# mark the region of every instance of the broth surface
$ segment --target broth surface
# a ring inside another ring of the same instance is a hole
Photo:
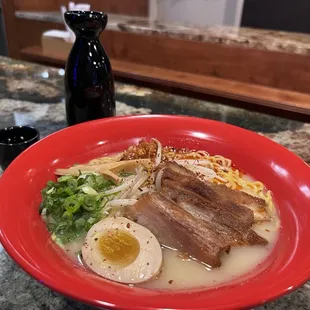
[[[219,285],[237,278],[253,270],[268,257],[275,245],[277,240],[279,229],[277,220],[267,223],[257,224],[252,227],[255,231],[268,240],[269,244],[266,246],[252,246],[232,247],[231,251],[229,255],[223,254],[222,267],[210,270],[205,266],[199,262],[189,259],[184,259],[180,257],[180,252],[178,251],[163,248],[163,260],[164,262],[162,272],[158,278],[137,286],[152,289],[186,289]],[[72,259],[81,264],[82,262],[78,255],[82,247],[85,236],[84,237],[66,245],[65,250]]]
[[[159,278],[141,285],[143,287],[153,289],[186,289],[212,286],[227,282],[237,278],[253,270],[259,264],[266,259],[273,249],[277,239],[278,234],[278,230],[275,223],[264,223],[253,227],[255,231],[267,239],[269,243],[267,246],[254,246],[232,247],[231,251],[229,255],[224,254],[221,267],[210,270],[201,263],[191,260],[185,260],[179,257],[179,252],[167,249],[163,249],[164,259],[163,271]],[[270,232],[266,231],[267,228]]]
[[[272,221],[253,225],[253,229],[268,241],[268,245],[264,246],[246,246],[232,247],[229,255],[223,254],[222,260],[222,266],[211,270],[206,266],[199,262],[192,259],[184,259],[179,251],[163,248],[163,266],[162,271],[158,277],[145,283],[137,285],[136,286],[152,289],[173,289],[173,290],[215,286],[228,282],[246,274],[253,270],[269,256],[273,249],[277,241],[280,227],[280,221],[277,210],[273,210],[272,215]],[[85,236],[84,237],[66,245],[65,249],[68,255],[77,262],[83,265],[82,259],[78,254],[81,250]],[[254,178],[247,174],[243,174],[242,179],[255,182]]]

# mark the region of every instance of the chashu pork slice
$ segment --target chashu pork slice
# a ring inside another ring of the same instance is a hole
[[[135,204],[124,209],[123,215],[128,218],[149,229],[158,239],[162,244],[188,254],[212,267],[219,267],[221,263],[220,257],[222,253],[230,251],[231,237],[221,233],[217,230],[215,225],[202,220],[195,217],[169,199],[164,196],[160,193],[156,192],[151,194],[146,194]]]
[[[220,184],[209,183],[210,188],[212,188],[214,194],[219,198],[223,200],[228,200],[236,204],[247,207],[253,212],[254,216],[255,222],[262,222],[271,220],[271,216],[268,214],[266,202],[264,200],[241,191],[231,189],[224,185]]]
[[[269,221],[271,220],[271,218],[267,211],[267,207],[264,200],[253,196],[244,192],[230,189],[226,185],[216,184],[209,182],[205,183],[199,180],[195,174],[191,171],[180,165],[174,162],[168,162],[160,166],[165,169],[163,174],[162,179],[163,180],[167,178],[177,181],[181,183],[189,189],[194,191],[201,196],[213,202],[226,201],[233,204],[246,207],[252,211],[254,216],[254,222]],[[206,186],[197,186],[197,181],[199,181]]]
[[[202,197],[180,183],[169,179],[164,179],[162,182],[162,193],[167,197],[176,203],[182,208],[193,216],[216,226],[216,230],[232,238],[231,245],[239,245],[243,244],[254,245],[266,245],[268,241],[256,234],[251,228],[254,223],[254,219],[253,212],[246,207],[220,201],[213,202]],[[195,182],[197,186],[206,186],[199,179],[192,181],[192,188],[195,187]]]

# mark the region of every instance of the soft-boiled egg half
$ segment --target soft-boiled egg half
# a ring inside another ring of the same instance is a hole
[[[161,246],[155,236],[146,228],[123,217],[111,217],[100,221],[91,228],[87,234],[85,241],[82,247],[82,252],[83,260],[90,269],[101,276],[120,283],[134,284],[148,281],[156,276],[160,272],[163,258]]]

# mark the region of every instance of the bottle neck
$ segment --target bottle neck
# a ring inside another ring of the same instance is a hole
[[[105,63],[109,62],[107,55],[98,38],[91,39],[87,37],[84,36],[80,36],[76,38],[71,54],[76,56],[78,55],[83,59],[88,59],[92,64],[95,60],[96,63]]]
[[[100,42],[98,37],[91,37],[83,35],[79,35],[77,36],[76,37],[75,43],[76,42],[81,42],[85,43],[89,42],[91,44],[96,44]]]
[[[98,39],[101,32],[105,29],[107,22],[107,18],[106,14],[98,12],[88,11],[69,11],[65,13],[65,20],[68,25],[72,30],[75,33],[76,37],[82,37],[86,38],[90,40]]]

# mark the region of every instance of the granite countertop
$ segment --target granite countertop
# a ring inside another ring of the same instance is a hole
[[[110,30],[160,36],[204,42],[233,46],[290,53],[306,55],[310,55],[310,35],[306,34],[271,30],[266,30],[250,28],[243,28],[224,26],[220,26],[198,27],[194,25],[189,25],[163,22],[147,18],[108,14],[110,18],[106,29]],[[63,23],[60,12],[43,12],[21,11],[16,11],[14,15],[18,18],[59,23]]]
[[[227,106],[217,102],[210,102],[184,97],[127,84],[116,83],[117,115],[134,114],[148,114],[152,113],[190,115],[222,121],[255,131],[283,145],[305,160],[310,164],[310,124],[234,107]],[[37,127],[43,137],[66,126],[65,116],[63,78],[64,70],[51,68],[23,62],[15,61],[8,58],[0,57],[0,128],[11,125],[33,125]],[[49,309],[53,310],[72,309],[90,310],[91,308],[63,297],[45,287],[33,279],[18,267],[6,253],[0,244],[0,310],[41,310]],[[310,309],[310,281],[291,294],[258,308],[256,310],[305,309]]]

